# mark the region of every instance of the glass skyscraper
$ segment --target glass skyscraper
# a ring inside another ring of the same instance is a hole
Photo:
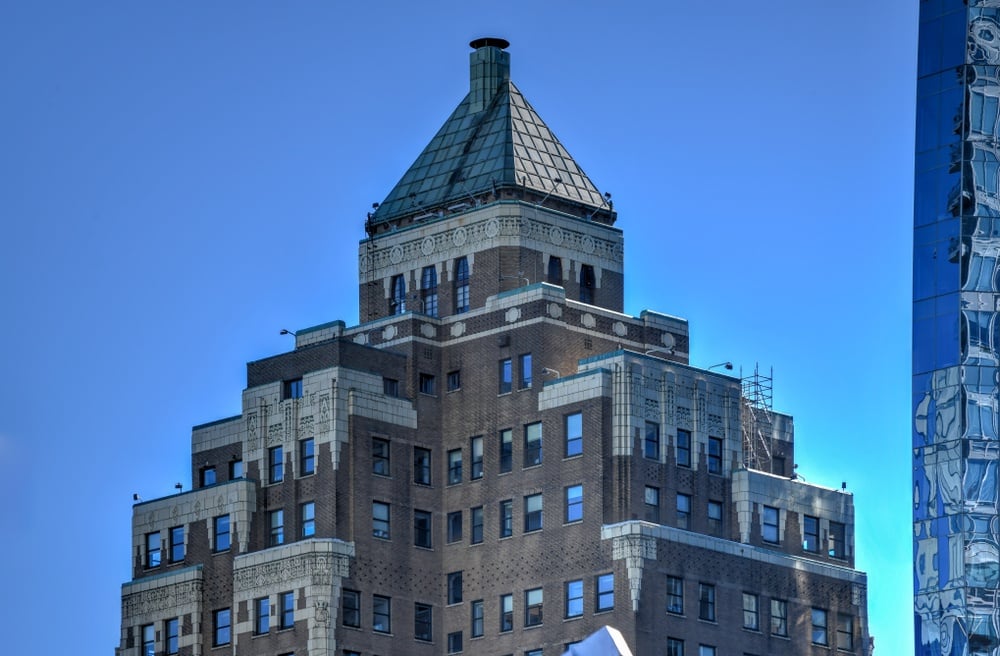
[[[920,3],[914,210],[913,398],[914,604],[917,655],[1000,654],[998,595],[1000,588],[1000,529],[997,468],[1000,457],[997,422],[1000,347],[1000,148],[1000,0],[927,0]]]

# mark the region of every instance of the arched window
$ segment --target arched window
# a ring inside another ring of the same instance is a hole
[[[429,266],[422,268],[421,285],[423,304],[423,312],[430,316],[438,317],[438,304],[437,285],[438,287],[437,275],[435,266]]]
[[[585,303],[594,304],[594,290],[596,285],[593,267],[590,265],[582,265],[580,277],[580,301]]]
[[[561,257],[550,256],[548,261],[547,282],[556,285],[563,286],[563,274]]]
[[[405,281],[403,275],[397,275],[392,278],[391,286],[392,292],[391,310],[392,314],[402,314],[406,312],[406,298]]]
[[[455,261],[455,276],[454,280],[455,288],[455,313],[463,313],[469,311],[469,270],[467,258],[463,256],[459,258]]]

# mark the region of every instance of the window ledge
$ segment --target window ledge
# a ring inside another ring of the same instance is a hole
[[[563,618],[563,622],[567,622],[578,621],[582,620],[584,616],[581,613],[581,615],[570,617],[565,617]]]

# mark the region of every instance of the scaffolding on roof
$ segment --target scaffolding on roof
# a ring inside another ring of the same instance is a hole
[[[753,373],[744,377],[741,370],[742,403],[743,407],[742,422],[744,465],[749,468],[768,472],[772,471],[772,455],[773,421],[772,411],[773,395],[773,367],[766,376],[760,373],[759,363],[755,363]]]

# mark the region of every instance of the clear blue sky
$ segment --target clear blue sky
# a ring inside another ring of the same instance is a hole
[[[511,40],[512,77],[599,189],[612,192],[626,240],[626,311],[656,310],[689,318],[696,366],[732,360],[738,369],[774,368],[774,408],[795,415],[799,471],[810,481],[838,488],[844,479],[857,497],[857,564],[869,573],[870,626],[883,654],[904,654],[912,648],[909,385],[912,172],[917,2],[898,0],[793,1],[509,2],[502,3],[20,2],[0,3],[0,404],[0,574],[10,592],[0,597],[7,653],[34,652],[41,636],[85,654],[106,654],[119,643],[119,585],[129,577],[131,498],[169,495],[179,480],[188,490],[190,426],[239,413],[245,363],[292,347],[278,332],[338,319],[357,323],[356,257],[365,211],[384,197],[467,91],[469,39],[490,34]]]

